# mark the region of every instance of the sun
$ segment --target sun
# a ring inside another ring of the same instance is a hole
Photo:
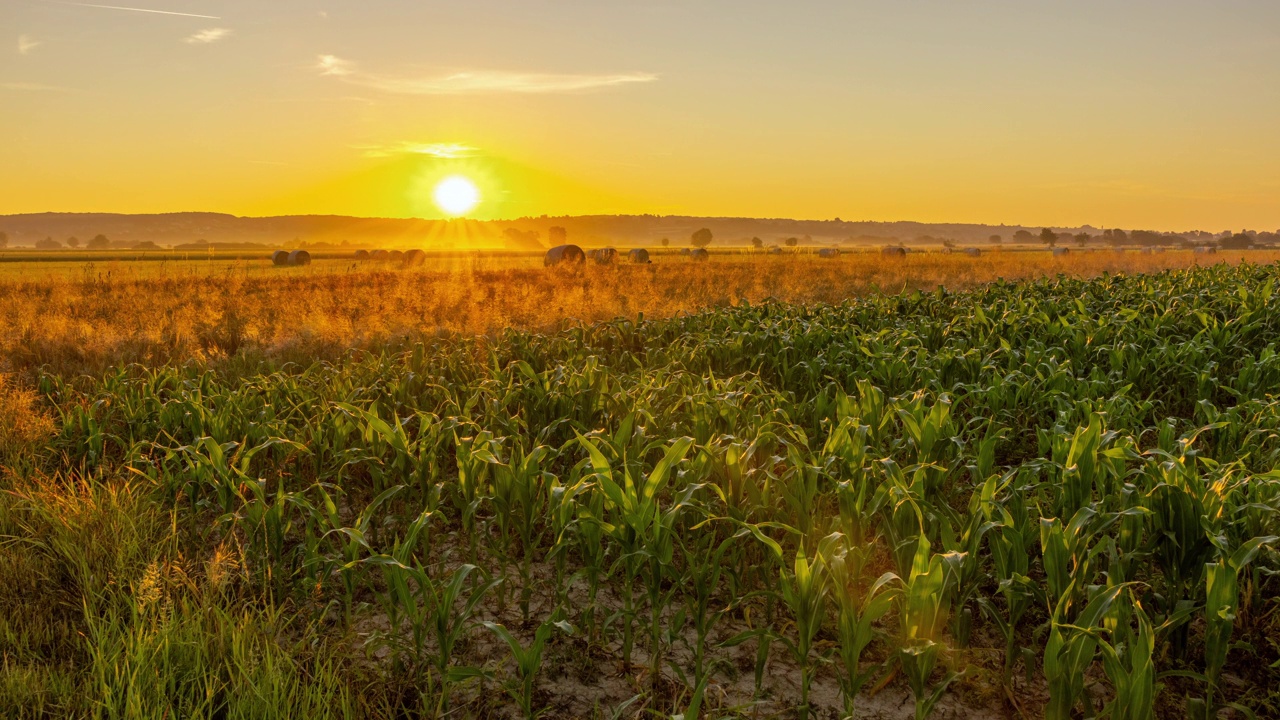
[[[464,215],[474,209],[480,200],[480,192],[476,185],[468,178],[458,175],[454,175],[445,178],[436,184],[433,193],[433,199],[438,208],[448,215],[456,217]]]

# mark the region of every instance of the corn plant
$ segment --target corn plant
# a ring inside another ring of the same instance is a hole
[[[361,511],[350,526],[345,525],[330,493],[322,486],[317,486],[323,509],[321,517],[327,528],[321,538],[336,545],[336,555],[318,555],[308,561],[314,563],[321,564],[338,574],[342,584],[345,625],[350,628],[355,591],[358,581],[357,574],[364,554],[374,552],[368,540],[369,528],[381,506],[403,490],[405,486],[395,486],[384,491]]]
[[[596,519],[604,532],[620,546],[620,560],[628,569],[624,585],[624,613],[634,614],[631,607],[630,578],[638,576],[646,586],[650,612],[650,632],[651,682],[657,687],[662,667],[661,630],[660,618],[664,607],[663,584],[669,575],[673,556],[677,520],[700,486],[690,483],[675,501],[664,507],[660,495],[676,465],[683,460],[693,443],[692,438],[681,438],[671,445],[647,476],[634,477],[630,466],[623,462],[621,484],[616,481],[609,461],[589,439],[579,436],[579,442],[588,452],[592,470],[606,500],[604,517]],[[631,618],[624,615],[624,662],[629,662],[631,635]]]
[[[524,717],[528,720],[532,720],[540,715],[534,708],[534,685],[542,663],[544,650],[554,631],[558,629],[566,634],[573,634],[573,626],[562,620],[547,620],[539,625],[531,642],[527,645],[523,644],[501,624],[486,621],[482,624],[505,642],[515,663],[516,682],[506,685],[507,691],[516,701]]]
[[[1215,698],[1219,681],[1231,645],[1230,641],[1239,610],[1239,576],[1264,547],[1280,541],[1275,535],[1251,539],[1228,556],[1206,565],[1205,640],[1205,672],[1206,692],[1204,700],[1205,718],[1216,716],[1219,707]]]
[[[505,547],[504,559],[519,554],[516,563],[520,578],[519,605],[523,622],[527,623],[529,618],[529,606],[533,591],[532,563],[539,550],[545,531],[544,515],[549,499],[548,485],[552,478],[551,473],[542,470],[544,459],[551,451],[545,446],[538,446],[526,452],[518,440],[512,444],[509,459],[494,466],[492,502]]]
[[[936,687],[930,688],[929,682],[939,655],[944,646],[943,630],[949,610],[949,579],[954,577],[954,571],[948,572],[948,565],[954,566],[959,559],[955,553],[932,554],[929,539],[922,534],[916,545],[914,561],[907,577],[902,580],[902,590],[898,597],[902,647],[897,654],[915,699],[915,717],[919,720],[928,717],[948,687],[960,674],[950,670]]]
[[[813,644],[823,624],[830,581],[830,572],[825,561],[841,538],[838,534],[832,534],[819,541],[814,561],[810,563],[802,546],[797,549],[791,572],[784,568],[780,574],[779,596],[791,613],[795,634],[793,638],[784,633],[780,635],[780,640],[789,651],[799,666],[801,675],[801,695],[798,713],[801,720],[808,718],[810,712],[809,693],[814,671],[812,655]]]
[[[900,591],[900,579],[889,571],[868,585],[863,575],[871,548],[867,545],[856,544],[844,535],[838,543],[834,542],[819,550],[824,554],[823,561],[831,576],[830,593],[835,599],[838,610],[837,623],[838,652],[841,664],[838,673],[846,717],[853,718],[855,701],[865,683],[873,676],[875,669],[861,669],[862,653],[875,636],[874,624],[892,609]]]
[[[1066,590],[1054,610],[1043,658],[1044,673],[1048,683],[1049,701],[1045,709],[1046,720],[1069,720],[1080,703],[1085,702],[1084,685],[1086,674],[1097,657],[1099,638],[1098,632],[1103,628],[1107,616],[1126,586],[1117,585],[1097,591],[1074,618],[1068,618],[1067,612],[1071,605],[1069,598],[1072,588]],[[1092,714],[1094,708],[1086,708],[1087,714]]]

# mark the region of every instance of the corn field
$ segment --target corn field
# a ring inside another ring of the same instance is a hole
[[[5,499],[1,502],[0,700],[16,717],[757,718],[957,717],[1143,718],[1277,717],[1280,656],[1280,399],[1280,267],[1240,264],[1092,278],[990,283],[966,292],[911,291],[825,305],[749,302],[661,319],[621,319],[545,333],[511,330],[482,338],[448,337],[309,363],[123,365],[99,375],[36,374],[29,408],[48,424],[35,440],[6,439]]]

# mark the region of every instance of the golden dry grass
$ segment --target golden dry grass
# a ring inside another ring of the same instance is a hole
[[[475,255],[435,259],[425,269],[401,270],[340,260],[320,261],[307,268],[273,268],[268,261],[222,262],[215,266],[198,263],[108,263],[50,272],[34,263],[29,274],[9,265],[0,276],[0,363],[12,371],[44,366],[56,372],[94,371],[120,362],[212,361],[243,353],[289,359],[328,358],[349,348],[373,347],[433,334],[486,334],[512,328],[541,331],[575,321],[590,322],[640,314],[656,317],[769,298],[798,303],[833,303],[870,293],[946,287],[957,291],[1000,279],[1014,280],[1061,274],[1084,277],[1105,273],[1141,273],[1211,262],[1275,262],[1280,252],[1254,251],[1206,256],[1184,251],[1160,253],[1074,252],[1062,258],[1042,252],[987,252],[977,258],[960,254],[922,253],[884,259],[877,253],[852,253],[833,260],[807,255],[714,254],[710,262],[694,263],[673,254],[656,256],[652,265],[588,266],[570,271],[541,268],[541,258]]]

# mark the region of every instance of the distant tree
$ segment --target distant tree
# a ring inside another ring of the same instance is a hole
[[[80,241],[77,237],[73,236],[66,240],[66,245],[71,248],[78,248],[80,245]]]
[[[660,240],[661,247],[668,247],[670,243],[670,239],[665,237]]]
[[[1114,246],[1122,245],[1128,241],[1128,234],[1124,231],[1120,229],[1113,229],[1110,242]]]
[[[542,249],[539,241],[540,233],[535,230],[523,231],[517,228],[509,227],[504,229],[503,234],[504,238],[509,246],[518,249]]]
[[[751,242],[752,248],[759,249],[763,248],[763,240],[758,237],[751,237]]]
[[[993,245],[1001,245],[1003,241],[1002,235],[996,234],[992,234],[989,238],[989,243]]]
[[[133,246],[133,250],[140,250],[144,251],[155,250],[159,249],[155,242],[151,241],[144,241]]]
[[[713,237],[711,230],[707,228],[702,228],[691,234],[691,244],[696,247],[700,248],[704,248],[711,244]]]
[[[1253,246],[1254,242],[1254,237],[1242,232],[1227,238],[1220,239],[1218,244],[1222,249],[1229,250],[1247,249]]]
[[[798,238],[794,237],[787,237],[784,242],[787,247],[796,247],[798,243]]]
[[[49,237],[47,237],[43,240],[35,242],[35,249],[40,250],[54,250],[59,249],[62,247],[61,243]]]
[[[6,232],[0,232],[0,248],[4,248],[7,247],[9,238]]]
[[[110,241],[104,234],[98,234],[87,242],[86,247],[91,250],[102,249],[106,249],[110,247]]]
[[[1017,242],[1022,243],[1030,242],[1035,238],[1029,231],[1022,229],[1015,232],[1013,239]]]
[[[1128,241],[1132,244],[1143,246],[1151,246],[1175,244],[1180,239],[1184,239],[1177,236],[1164,234],[1156,231],[1134,230],[1128,234]]]
[[[1082,248],[1085,247],[1092,238],[1092,236],[1088,233],[1082,233],[1084,232],[1074,235],[1074,240],[1078,246]]]
[[[1055,247],[1057,241],[1059,237],[1057,233],[1048,228],[1043,228],[1040,234],[1039,238],[1042,243],[1047,245],[1051,248]]]
[[[559,246],[567,243],[567,229],[561,226],[553,226],[548,229],[548,241],[551,246]]]

